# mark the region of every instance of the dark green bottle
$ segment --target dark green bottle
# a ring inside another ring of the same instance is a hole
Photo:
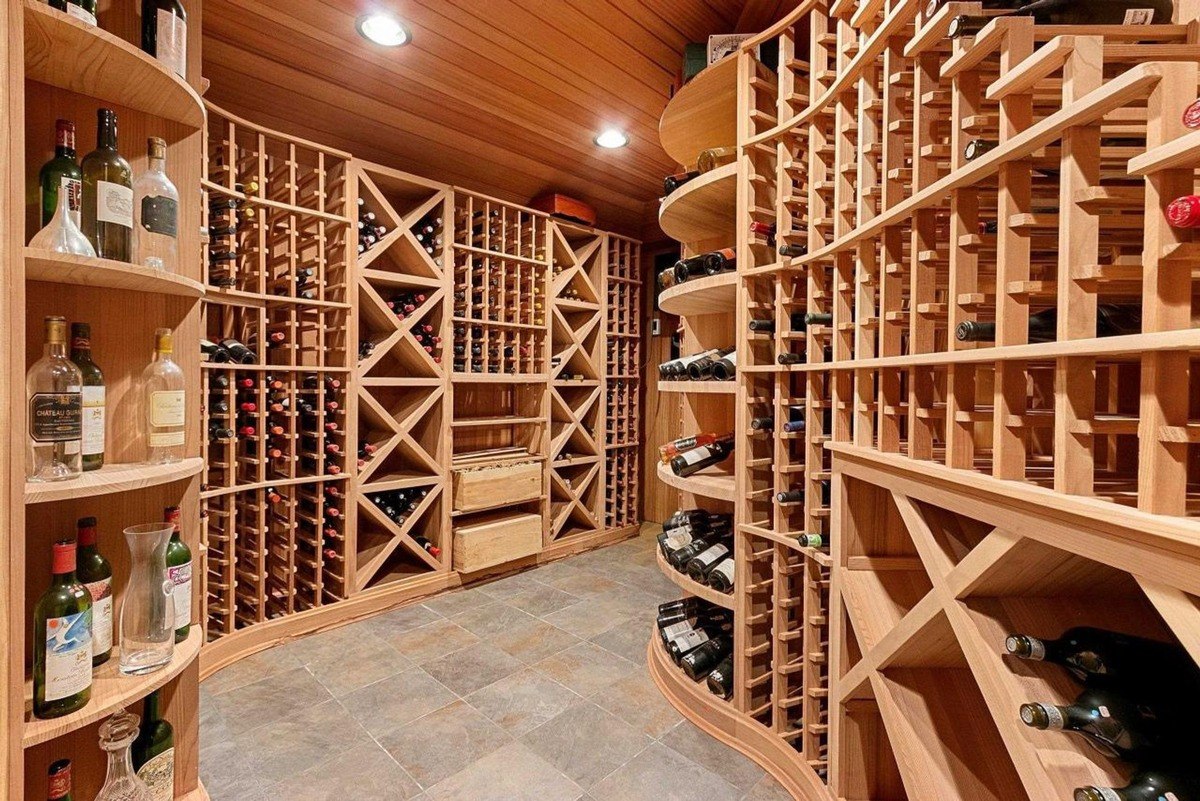
[[[60,717],[82,709],[90,701],[92,685],[92,645],[91,641],[92,601],[89,592],[79,582],[76,575],[76,544],[70,540],[56,542],[53,546],[51,585],[38,601],[35,610],[33,654],[33,711],[36,718],[47,719]]]
[[[78,227],[80,223],[82,173],[77,161],[75,145],[75,127],[72,121],[61,119],[56,121],[56,141],[54,157],[45,163],[40,170],[39,179],[41,199],[41,225],[45,226],[51,221],[57,209],[58,195],[60,188],[65,186],[71,194],[69,207],[74,221]]]
[[[77,577],[88,591],[93,603],[92,618],[92,663],[94,667],[107,662],[111,655],[113,643],[113,592],[112,588],[113,572],[110,562],[100,553],[97,543],[97,521],[95,517],[87,517],[77,520]]]
[[[86,323],[73,323],[71,329],[71,360],[79,369],[82,375],[82,467],[84,471],[97,470],[103,466],[106,446],[106,392],[103,372],[92,359],[90,325]]]
[[[117,119],[114,110],[100,107],[98,114],[96,149],[83,158],[81,165],[82,177],[82,199],[81,230],[93,245],[99,258],[128,262],[131,258],[133,215],[132,168],[118,151]]]
[[[69,759],[62,759],[56,761],[49,766],[48,775],[47,801],[73,801],[71,789],[71,763]]]
[[[174,798],[174,778],[175,766],[173,728],[169,722],[163,718],[161,706],[161,690],[156,690],[145,698],[142,725],[138,735],[131,746],[132,764],[137,775],[149,787],[152,799],[169,801]]]
[[[1184,770],[1141,770],[1131,778],[1127,786],[1120,788],[1105,788],[1094,786],[1076,788],[1073,795],[1074,801],[1163,801],[1167,799],[1182,801],[1189,799],[1200,798],[1200,779],[1192,772]]]
[[[166,550],[167,577],[173,584],[173,595],[176,627],[175,634],[175,643],[181,643],[187,638],[191,626],[192,564],[191,551],[181,538],[181,510],[177,505],[165,508],[165,521],[173,524],[174,528]]]

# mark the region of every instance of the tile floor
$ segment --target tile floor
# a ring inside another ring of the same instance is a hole
[[[788,801],[787,793],[750,760],[700,732],[666,703],[648,677],[644,656],[656,604],[679,596],[678,589],[658,572],[653,551],[657,530],[648,526],[636,539],[280,646],[240,661],[209,678],[201,687],[201,776],[213,801],[392,801]]]

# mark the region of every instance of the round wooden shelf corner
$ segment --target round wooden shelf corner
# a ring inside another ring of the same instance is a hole
[[[79,478],[57,482],[26,482],[24,496],[26,504],[36,504],[82,497],[97,496],[164,484],[198,475],[202,471],[204,462],[203,457],[190,457],[173,464],[161,465],[150,465],[138,463],[130,463],[107,465],[96,471],[84,472]]]
[[[664,312],[678,316],[733,313],[735,309],[736,303],[737,273],[733,272],[725,272],[692,280],[662,291],[659,297],[659,306]]]
[[[682,492],[723,501],[733,502],[736,494],[735,479],[731,473],[721,472],[721,468],[707,468],[691,476],[684,478],[675,475],[668,465],[659,463],[657,467],[657,476],[661,482]]]
[[[735,222],[737,183],[737,163],[731,163],[708,172],[688,182],[663,199],[659,211],[659,225],[667,235],[680,242],[691,242],[720,239],[731,246],[736,236]]]
[[[709,148],[734,146],[737,142],[737,57],[732,55],[707,67],[680,88],[667,104],[660,118],[659,129],[660,142],[669,156],[679,164],[693,166],[702,150]]]
[[[694,581],[686,574],[676,570],[667,562],[660,550],[656,552],[658,566],[665,576],[690,595],[698,597],[715,605],[732,610],[734,606],[734,596],[720,592],[712,588]]]
[[[205,285],[181,275],[140,265],[105,259],[68,254],[26,247],[24,251],[26,280],[82,286],[91,286],[176,296],[197,298],[205,296]]]
[[[667,381],[659,380],[658,385],[658,392],[663,393],[704,394],[736,394],[737,386],[736,381],[717,381],[713,380],[703,381]]]
[[[25,723],[22,736],[23,748],[29,748],[67,734],[96,722],[146,696],[169,682],[185,670],[199,654],[204,635],[202,626],[194,623],[186,640],[176,645],[173,658],[167,666],[155,672],[140,676],[124,676],[119,671],[119,652],[115,648],[108,662],[96,669],[94,674],[91,701],[82,709],[69,715],[47,720],[35,719],[32,714],[32,683],[27,680],[25,688]]]
[[[667,701],[683,716],[703,731],[753,760],[776,779],[793,798],[803,801],[833,801],[833,795],[801,757],[787,742],[756,721],[738,712],[731,703],[711,695],[703,684],[693,682],[671,662],[657,643],[657,632],[653,632],[647,648],[647,658],[650,676]]]

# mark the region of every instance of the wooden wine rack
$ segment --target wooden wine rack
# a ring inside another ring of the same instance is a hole
[[[1074,688],[1053,668],[1022,670],[1002,656],[1004,636],[1016,629],[1053,637],[1070,625],[1091,625],[1176,640],[1200,660],[1197,640],[1196,385],[1192,372],[1200,342],[1191,321],[1196,253],[1190,230],[1170,228],[1163,211],[1171,199],[1196,192],[1200,134],[1186,132],[1180,114],[1200,92],[1194,6],[1180,5],[1174,25],[1043,27],[1024,17],[997,19],[973,37],[947,38],[951,18],[984,12],[979,3],[856,2],[802,2],[777,25],[748,41],[736,57],[736,91],[713,91],[712,80],[732,81],[730,63],[702,72],[707,102],[736,103],[738,372],[735,497],[738,520],[734,699],[727,704],[692,688],[651,644],[652,671],[668,698],[707,730],[755,756],[799,799],[1065,799],[1080,784],[1123,785],[1130,766],[1104,760],[1079,739],[1022,726],[1013,711],[1027,699],[1068,703]],[[664,146],[685,165],[703,148],[730,144],[726,115],[707,113],[687,137],[668,127],[698,95],[684,91],[663,116]],[[1097,318],[1129,304],[1141,310],[1128,329],[1097,337]],[[773,82],[754,56],[759,42],[780,38],[780,59]],[[1030,341],[1030,316],[1057,308],[1056,335]],[[958,325],[995,321],[995,342],[958,340]],[[775,244],[749,235],[751,221],[775,225]],[[749,429],[749,420],[772,414],[774,437]],[[774,334],[753,334],[747,321],[773,318]],[[780,504],[775,495],[802,487],[803,504]],[[821,535],[825,548],[799,548],[801,533]],[[780,257],[778,244],[805,246],[805,256]],[[663,292],[664,307],[688,291],[688,284]],[[803,362],[780,366],[777,355],[803,352]],[[786,420],[804,420],[804,432],[781,433]],[[982,154],[968,160],[967,144],[977,140]]]

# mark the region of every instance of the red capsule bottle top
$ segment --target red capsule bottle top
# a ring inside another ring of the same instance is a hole
[[[1168,221],[1173,227],[1182,228],[1187,228],[1200,226],[1200,196],[1192,195],[1187,195],[1176,199],[1169,204],[1166,210]]]

